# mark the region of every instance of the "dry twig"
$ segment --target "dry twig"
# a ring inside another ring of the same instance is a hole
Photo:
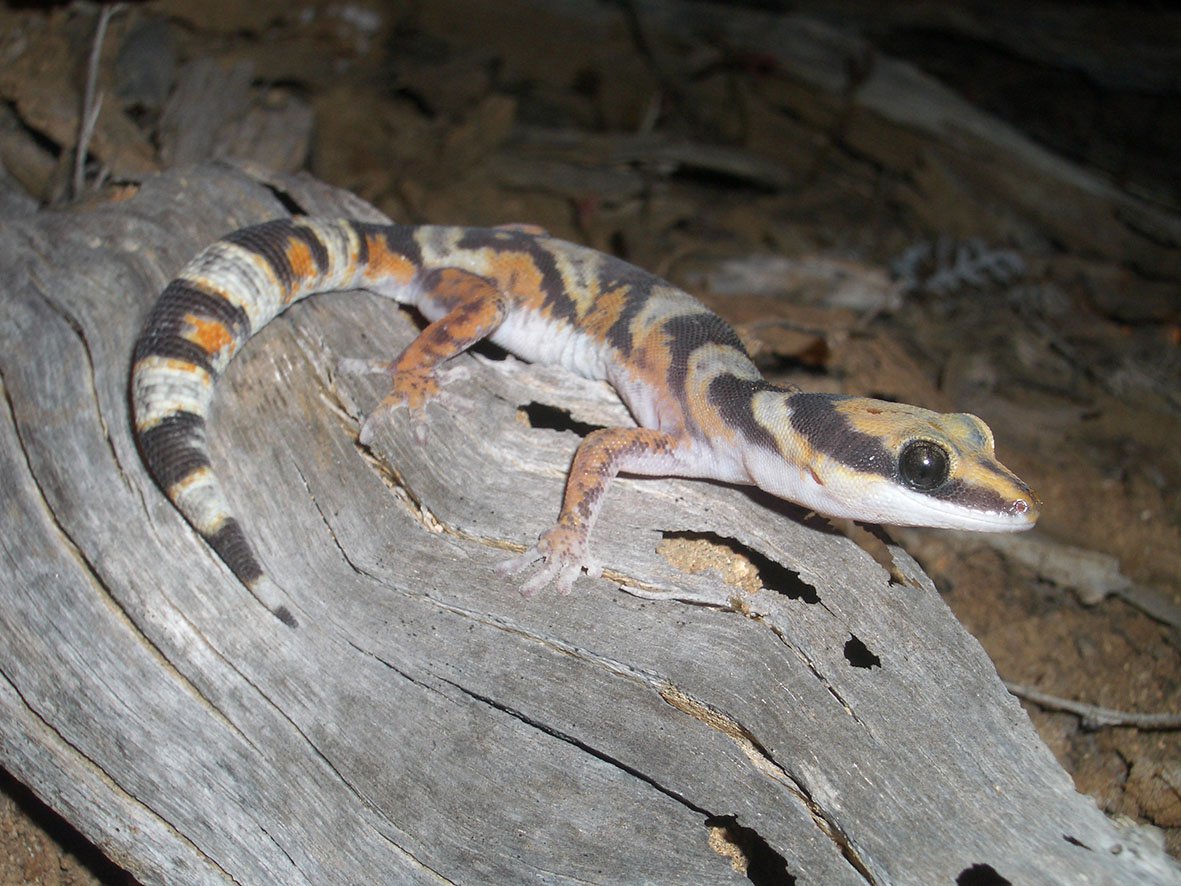
[[[1033,687],[1005,680],[1004,684],[1011,694],[1047,709],[1062,711],[1078,715],[1084,728],[1095,729],[1111,726],[1127,726],[1147,730],[1164,730],[1181,729],[1181,714],[1157,714],[1120,711],[1071,700],[1045,693]]]
[[[102,94],[97,92],[97,84],[102,46],[110,19],[122,9],[122,4],[104,4],[100,11],[89,56],[82,108],[79,117],[79,131],[75,153],[71,196],[75,199],[80,196],[85,182],[85,160],[101,108],[103,98]]]

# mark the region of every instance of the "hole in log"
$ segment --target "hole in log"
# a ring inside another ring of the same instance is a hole
[[[549,429],[560,431],[572,431],[582,438],[603,427],[575,420],[569,411],[537,402],[532,402],[518,410],[526,417],[530,427]]]
[[[307,210],[294,196],[284,189],[273,184],[263,182],[263,186],[271,193],[287,212],[294,216],[307,214]]]
[[[818,603],[820,599],[814,587],[801,579],[797,573],[733,539],[708,532],[681,532],[662,532],[662,542],[705,542],[709,547],[726,549],[737,558],[749,564],[747,571],[754,570],[753,582],[748,583],[729,575],[722,564],[708,564],[694,569],[694,564],[670,561],[675,566],[689,572],[700,572],[712,566],[722,573],[724,579],[749,591],[763,588],[812,605]],[[658,546],[658,551],[668,558],[668,554]]]
[[[796,883],[796,878],[788,872],[786,860],[772,849],[765,839],[752,829],[739,825],[736,816],[714,816],[705,821],[710,831],[709,844],[714,851],[729,859],[734,870],[745,875],[752,883],[780,886],[789,886]]]
[[[1011,881],[1000,875],[994,868],[987,864],[975,864],[962,871],[956,879],[957,886],[1011,886]]]
[[[851,634],[844,648],[844,654],[847,661],[853,666],[858,668],[869,669],[876,667],[881,668],[881,660],[857,637]]]
[[[744,553],[749,557],[758,571],[763,586],[770,590],[780,593],[794,600],[799,600],[811,606],[819,603],[820,599],[815,587],[804,581],[797,573],[753,550],[743,548]]]

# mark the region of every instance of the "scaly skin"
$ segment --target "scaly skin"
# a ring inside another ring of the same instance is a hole
[[[708,478],[750,484],[824,514],[872,522],[992,531],[1018,531],[1033,526],[1041,504],[1029,487],[995,459],[991,430],[978,418],[876,400],[803,392],[765,382],[732,329],[687,293],[621,260],[520,225],[497,228],[382,226],[344,220],[281,219],[235,232],[200,253],[162,293],[135,346],[131,379],[135,433],[147,466],[163,491],[247,587],[288,622],[293,622],[228,505],[210,462],[204,431],[217,377],[246,341],[293,302],[318,292],[362,287],[417,307],[431,323],[397,359],[376,367],[391,374],[391,393],[365,422],[360,440],[367,443],[375,423],[404,415],[420,423],[428,403],[441,397],[445,362],[485,337],[528,361],[552,363],[613,384],[640,427],[603,429],[588,435],[575,454],[557,523],[530,549],[502,565],[511,574],[545,562],[522,587],[529,594],[552,582],[565,594],[584,570],[593,576],[602,571],[589,555],[588,539],[611,481],[617,473]]]

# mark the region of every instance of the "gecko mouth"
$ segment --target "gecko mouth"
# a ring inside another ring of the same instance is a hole
[[[929,499],[919,507],[913,525],[924,525],[940,528],[950,528],[971,531],[1014,532],[1029,529],[1036,523],[1040,511],[1038,498],[1031,493],[1028,498],[1022,497],[1011,500],[1000,509],[980,509],[948,502]]]

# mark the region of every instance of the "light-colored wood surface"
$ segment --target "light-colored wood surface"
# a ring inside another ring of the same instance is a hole
[[[514,361],[461,357],[471,374],[450,389],[474,405],[456,414],[435,410],[426,446],[398,424],[383,429],[371,454],[357,448],[358,419],[382,394],[378,380],[337,374],[338,358],[391,356],[415,334],[411,316],[369,293],[322,296],[297,306],[250,343],[220,385],[212,429],[214,461],[261,556],[302,622],[296,631],[281,625],[243,590],[146,477],[129,433],[126,388],[130,347],[153,298],[187,258],[222,232],[284,212],[272,189],[238,170],[216,165],[150,179],[131,200],[88,211],[43,214],[0,226],[0,264],[7,269],[0,322],[0,487],[5,513],[0,557],[0,763],[144,882],[744,882],[722,851],[725,827],[754,856],[761,883],[949,882],[978,865],[1015,882],[1141,882],[1172,877],[1170,863],[1134,831],[1120,832],[1072,786],[986,658],[909,556],[892,546],[893,575],[845,537],[764,496],[704,482],[623,479],[613,489],[593,542],[609,577],[578,582],[573,596],[525,598],[492,567],[554,520],[575,433],[527,426],[519,409],[534,402],[569,411],[574,419],[596,425],[628,420],[608,389]],[[766,588],[750,594],[710,573],[683,573],[656,551],[664,533],[723,541],[753,556]],[[308,213],[374,215],[355,200],[302,177],[269,182]]]

